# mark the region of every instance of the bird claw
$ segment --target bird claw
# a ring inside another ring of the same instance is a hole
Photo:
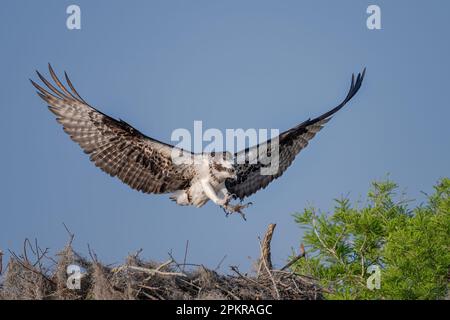
[[[245,221],[246,221],[246,217],[242,210],[248,208],[251,204],[252,206],[252,202],[247,203],[242,205],[241,204],[233,205],[227,205],[223,208],[226,214],[226,218],[227,217],[231,214],[235,213],[239,213],[243,219]]]

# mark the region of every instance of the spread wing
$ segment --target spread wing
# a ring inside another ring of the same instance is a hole
[[[235,165],[237,173],[237,178],[233,180],[229,178],[226,182],[226,186],[229,192],[236,198],[242,199],[253,194],[262,188],[264,188],[272,181],[282,175],[291,164],[299,152],[307,146],[309,142],[323,127],[331,118],[333,114],[340,110],[359,90],[365,75],[365,68],[364,71],[357,76],[356,81],[353,74],[350,88],[348,93],[344,100],[337,106],[331,110],[314,119],[309,119],[298,125],[282,133],[277,137],[278,141],[274,140],[270,140],[262,144],[240,151],[235,154],[235,159],[246,159]],[[272,174],[261,174],[261,168],[268,168],[273,161],[279,161],[278,170]],[[271,143],[278,143],[279,156],[272,156],[271,153],[265,151],[271,150]]]
[[[37,94],[48,103],[49,108],[57,117],[57,121],[62,125],[65,132],[90,156],[90,160],[98,167],[107,173],[118,178],[132,188],[145,193],[164,193],[182,189],[189,185],[194,173],[189,165],[177,165],[173,164],[171,155],[174,147],[146,136],[122,120],[116,120],[90,106],[76,91],[65,72],[65,77],[71,92],[63,85],[49,64],[49,70],[56,87],[38,72],[37,73],[42,82],[46,85],[47,89],[30,80],[38,90]],[[181,152],[187,152],[182,150],[176,149]]]

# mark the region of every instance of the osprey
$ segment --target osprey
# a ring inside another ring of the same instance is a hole
[[[49,108],[70,138],[81,147],[95,165],[113,177],[117,177],[132,188],[142,192],[158,194],[171,193],[171,199],[180,205],[192,205],[200,207],[210,200],[222,208],[227,214],[236,212],[245,217],[241,211],[252,203],[242,204],[243,199],[264,188],[272,181],[282,175],[297,155],[331,118],[333,114],[340,110],[359,90],[365,75],[365,70],[352,78],[350,88],[346,97],[339,105],[327,112],[313,119],[309,119],[282,133],[277,137],[264,142],[265,147],[275,142],[278,146],[276,159],[278,166],[277,170],[271,174],[263,174],[261,170],[270,162],[271,152],[261,153],[263,143],[232,154],[228,152],[212,153],[192,153],[157,140],[145,135],[124,121],[115,119],[101,112],[87,103],[78,93],[65,72],[65,79],[70,90],[60,81],[49,63],[49,73],[54,82],[53,84],[36,71],[38,76],[48,89],[45,89],[34,81],[30,80],[37,89],[37,94],[47,103]],[[174,154],[188,156],[192,161],[174,161]],[[240,199],[241,203],[233,205],[229,202],[233,199]],[[235,159],[244,159],[240,163]]]

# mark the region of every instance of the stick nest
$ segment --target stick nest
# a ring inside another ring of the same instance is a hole
[[[273,269],[270,260],[270,242],[275,225],[270,225],[265,237],[261,244],[261,257],[258,262],[257,271],[250,275],[241,273],[237,267],[230,266],[230,274],[220,274],[201,265],[181,264],[172,258],[163,264],[141,260],[138,253],[128,256],[124,264],[116,267],[107,266],[99,262],[95,254],[90,251],[90,258],[84,258],[72,249],[73,235],[69,242],[55,258],[49,257],[46,250],[42,250],[36,243],[32,245],[27,239],[24,244],[23,254],[19,255],[12,252],[0,285],[0,299],[96,299],[107,300],[116,299],[161,300],[180,299],[184,300],[197,299],[257,300],[274,299],[322,299],[322,290],[312,278],[289,271],[292,262],[279,270]],[[69,289],[67,285],[68,278],[67,269],[68,265],[76,265],[81,268],[80,289]],[[303,253],[296,259],[304,257]]]

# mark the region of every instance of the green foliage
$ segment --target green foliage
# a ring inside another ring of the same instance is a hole
[[[434,193],[427,197],[427,203],[410,210],[407,201],[400,199],[396,196],[397,185],[391,181],[374,182],[368,194],[367,204],[361,208],[353,207],[348,199],[336,200],[336,205],[332,214],[317,214],[315,209],[311,208],[295,216],[296,222],[306,229],[303,240],[307,250],[305,259],[300,259],[294,266],[294,271],[316,277],[324,287],[330,289],[327,298],[334,299],[437,299],[444,298],[448,291],[448,284],[450,273],[450,179],[444,178],[434,188]],[[367,288],[367,280],[370,275],[366,270],[371,265],[378,265],[381,270],[381,288],[372,290]]]

